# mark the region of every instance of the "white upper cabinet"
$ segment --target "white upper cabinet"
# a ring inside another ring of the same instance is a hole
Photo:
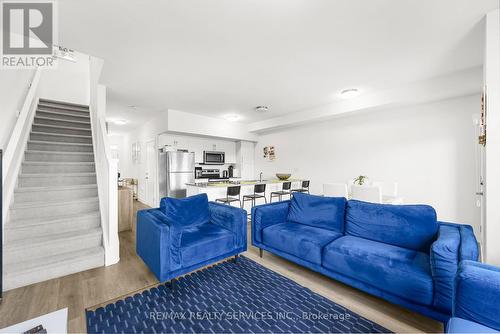
[[[226,163],[237,163],[236,154],[236,143],[228,140],[221,140],[209,138],[171,134],[163,134],[159,136],[159,147],[169,146],[175,149],[186,149],[195,153],[195,163],[203,163],[203,151],[220,151],[225,152],[225,157]]]
[[[170,146],[175,149],[189,149],[190,143],[190,138],[185,136],[168,134],[161,134],[159,137],[159,147]]]

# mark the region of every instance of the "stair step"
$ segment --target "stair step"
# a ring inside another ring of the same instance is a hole
[[[58,255],[71,251],[75,251],[102,245],[102,231],[100,227],[88,230],[75,232],[73,231],[62,233],[54,234],[42,237],[28,238],[4,244],[4,260],[6,265],[13,264],[25,261],[29,259],[39,259],[51,256]]]
[[[90,122],[90,114],[82,114],[84,113],[76,114],[68,113],[67,111],[61,110],[49,110],[37,109],[36,116],[53,119],[51,118],[73,121],[79,121]]]
[[[61,134],[72,135],[91,136],[91,129],[86,129],[64,126],[59,126],[55,125],[43,124],[33,123],[32,130],[34,132],[39,132],[54,133]]]
[[[10,219],[4,226],[12,229],[17,228],[21,228],[30,226],[45,225],[49,225],[53,223],[56,223],[70,219],[74,219],[77,217],[91,217],[96,216],[100,217],[100,211],[90,211],[85,213],[74,215],[76,214],[70,214],[60,215],[55,217],[51,217],[39,218],[41,217],[22,219],[14,220]]]
[[[90,197],[92,198],[79,199],[69,200],[71,201],[44,202],[14,203],[10,210],[9,223],[16,224],[16,221],[23,220],[50,218],[55,219],[62,216],[82,214],[85,214],[99,210],[99,202],[97,197]]]
[[[17,188],[14,193],[14,204],[32,202],[39,202],[43,203],[57,201],[69,201],[76,200],[81,198],[96,197],[98,196],[98,191],[96,183],[91,185],[63,186],[56,187],[52,186],[46,187],[29,187]]]
[[[8,290],[59,277],[98,267],[104,266],[104,250],[102,246],[96,246],[52,256],[48,256],[41,259],[31,260],[33,259],[25,259],[25,261],[4,266],[4,282],[3,286],[5,290]]]
[[[39,104],[36,111],[39,112],[58,112],[63,113],[67,115],[79,116],[86,117],[90,117],[90,114],[88,110],[79,110],[63,108],[54,107],[50,106],[46,106],[41,104]]]
[[[53,133],[39,132],[34,132],[32,131],[30,135],[30,140],[34,140],[49,141],[56,142],[79,143],[83,143],[92,144],[92,137],[89,135],[85,136],[79,135],[73,135]]]
[[[93,148],[92,144],[84,143],[67,143],[46,141],[32,140],[28,140],[28,150],[43,151],[48,151],[71,152],[92,152]]]
[[[46,236],[73,231],[77,232],[79,231],[100,228],[100,213],[97,211],[88,214],[80,215],[72,215],[61,218],[49,220],[43,220],[37,219],[25,221],[21,224],[19,220],[14,224],[7,223],[5,226],[5,242],[8,243],[15,241]]]
[[[86,129],[90,129],[91,125],[89,121],[73,121],[61,119],[49,118],[43,117],[36,115],[34,121],[35,124],[48,125],[63,127],[71,128]]]
[[[90,173],[95,172],[95,162],[37,162],[25,161],[22,165],[22,173],[26,174],[35,173]]]
[[[25,154],[25,161],[40,162],[94,162],[94,154],[91,152],[66,152],[44,151],[35,151],[27,150]]]
[[[45,173],[41,174],[37,173],[35,174],[20,174],[18,180],[18,188],[27,187],[59,186],[81,185],[96,184],[97,182],[96,177],[96,173]]]
[[[39,99],[39,105],[49,106],[53,106],[61,108],[69,108],[79,110],[86,111],[90,110],[88,105],[84,105],[66,102],[61,101],[57,101],[45,99]]]

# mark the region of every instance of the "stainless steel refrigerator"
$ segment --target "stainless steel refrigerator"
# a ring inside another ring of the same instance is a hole
[[[195,158],[193,153],[174,151],[166,151],[161,148],[159,155],[159,189],[160,199],[166,197],[182,198],[186,197],[187,189],[186,183],[194,183],[195,173]]]

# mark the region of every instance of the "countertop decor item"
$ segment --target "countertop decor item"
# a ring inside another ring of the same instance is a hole
[[[276,173],[276,177],[280,180],[288,180],[291,176],[291,174],[287,173]]]

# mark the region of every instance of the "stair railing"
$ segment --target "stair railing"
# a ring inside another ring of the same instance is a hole
[[[39,84],[42,71],[39,67],[35,71],[19,114],[15,125],[5,150],[2,165],[3,169],[2,182],[3,195],[2,204],[2,231],[8,217],[9,207],[11,203],[16,183],[26,147],[28,139],[33,122],[35,116],[39,98],[38,93]]]
[[[102,60],[94,57],[90,57],[90,75],[89,104],[96,172],[98,187],[99,202],[101,217],[101,224],[103,232],[103,242],[105,250],[105,266],[111,265],[119,261],[118,217],[118,160],[113,158],[109,151],[109,146],[105,121],[106,105],[106,90],[104,86],[98,84],[102,66]]]

